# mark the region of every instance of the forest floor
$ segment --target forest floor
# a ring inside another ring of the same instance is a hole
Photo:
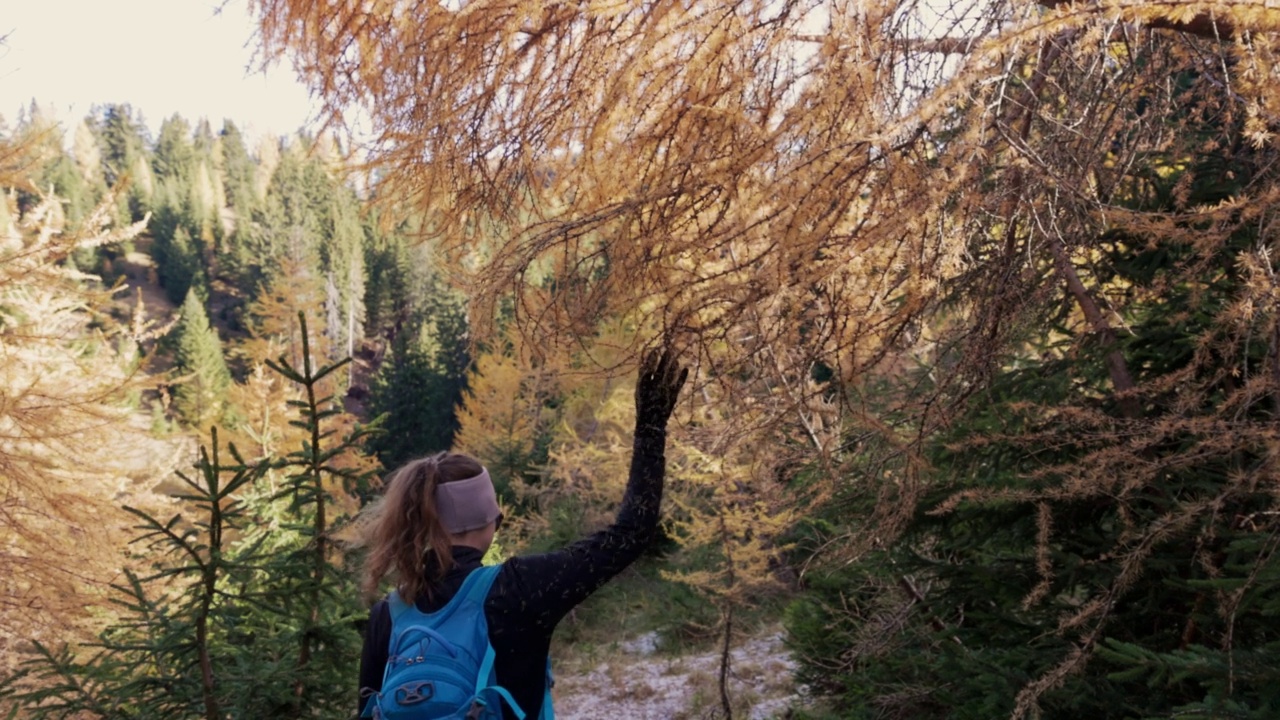
[[[670,655],[660,647],[659,633],[651,632],[606,648],[576,651],[555,667],[555,707],[558,720],[595,720],[606,716],[639,720],[694,720],[723,717],[719,688],[720,648],[708,648]],[[729,693],[735,718],[762,720],[789,717],[789,709],[804,702],[804,692],[793,683],[794,663],[783,644],[783,629],[773,625],[739,641],[731,649]]]
[[[153,490],[163,493],[176,487],[175,470],[187,470],[195,455],[196,444],[194,439],[181,433],[156,433],[152,414],[144,407],[130,416],[129,423],[138,431],[134,435],[136,440],[119,448],[119,462],[140,491]],[[178,310],[157,282],[154,262],[146,251],[151,241],[148,236],[142,236],[135,241],[142,246],[117,259],[114,268],[127,286],[116,299],[120,314],[127,318],[135,317],[139,301],[143,306],[140,320],[150,329],[163,329],[174,321]],[[166,368],[151,357],[149,371],[162,371]],[[157,341],[153,338],[144,343],[144,351],[151,354]],[[147,403],[156,402],[156,391],[150,390],[143,394]]]
[[[128,290],[120,295],[120,301],[125,305],[132,317],[140,298],[143,304],[144,320],[155,326],[165,326],[176,314],[177,309],[157,280],[156,275],[156,266],[149,253],[152,240],[149,236],[145,235],[135,239],[135,248],[115,261],[114,270],[122,276],[128,286]]]

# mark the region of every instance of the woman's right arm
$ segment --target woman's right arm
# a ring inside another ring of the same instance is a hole
[[[629,477],[622,504],[612,525],[557,552],[513,558],[506,563],[491,599],[493,611],[514,612],[548,631],[566,614],[593,592],[639,557],[656,534],[664,482],[666,430],[669,418],[687,375],[667,352],[659,358],[649,357],[642,365],[636,391],[636,423]]]

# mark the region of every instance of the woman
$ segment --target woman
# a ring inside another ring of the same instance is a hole
[[[645,358],[636,389],[636,424],[629,480],[614,524],[557,552],[512,558],[503,563],[484,602],[497,684],[507,690],[530,720],[543,717],[550,640],[556,624],[574,607],[638,557],[656,534],[664,478],[666,425],[687,375],[665,352],[660,359]],[[468,575],[479,567],[502,519],[488,474],[478,462],[465,455],[444,453],[408,463],[389,477],[384,498],[374,513],[363,587],[371,594],[386,574],[394,574],[398,596],[427,614],[443,608],[457,593]],[[380,691],[392,623],[387,599],[372,607],[361,660],[360,679],[362,711],[371,694]],[[504,706],[504,718],[516,718],[511,708]]]

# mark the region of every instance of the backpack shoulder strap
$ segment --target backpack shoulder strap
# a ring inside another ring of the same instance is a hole
[[[463,599],[468,599],[482,604],[502,566],[484,566],[470,573],[454,598],[450,600],[450,605]],[[391,619],[394,624],[404,613],[413,607],[402,599],[398,592],[394,590],[387,595],[387,601]]]
[[[456,597],[475,602],[483,605],[495,579],[501,569],[501,565],[484,566],[473,571],[466,578]]]
[[[392,615],[392,623],[396,623],[399,618],[407,610],[411,608],[410,603],[404,602],[404,598],[400,597],[398,591],[391,591],[387,597],[387,609]]]
[[[468,576],[458,594],[483,606],[486,598],[502,566],[496,565],[482,567],[474,571]],[[495,652],[490,642],[486,642],[485,653],[477,676],[476,687],[476,694],[487,688],[496,692],[510,705],[517,717],[523,720],[526,715],[506,689],[492,684],[494,679],[493,670],[495,659]]]
[[[539,720],[554,720],[555,716],[553,706],[553,697],[552,688],[554,685],[554,678],[553,676],[550,657],[548,656],[546,671],[546,689],[542,709]]]
[[[410,609],[411,606],[403,600],[397,591],[392,590],[387,597],[388,608],[393,625],[405,611]]]

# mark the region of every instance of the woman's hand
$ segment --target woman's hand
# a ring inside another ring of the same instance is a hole
[[[670,349],[665,349],[659,357],[656,351],[649,353],[641,364],[636,390],[636,431],[647,430],[664,431],[679,395],[681,389],[687,378],[688,369],[680,367],[673,357]]]

